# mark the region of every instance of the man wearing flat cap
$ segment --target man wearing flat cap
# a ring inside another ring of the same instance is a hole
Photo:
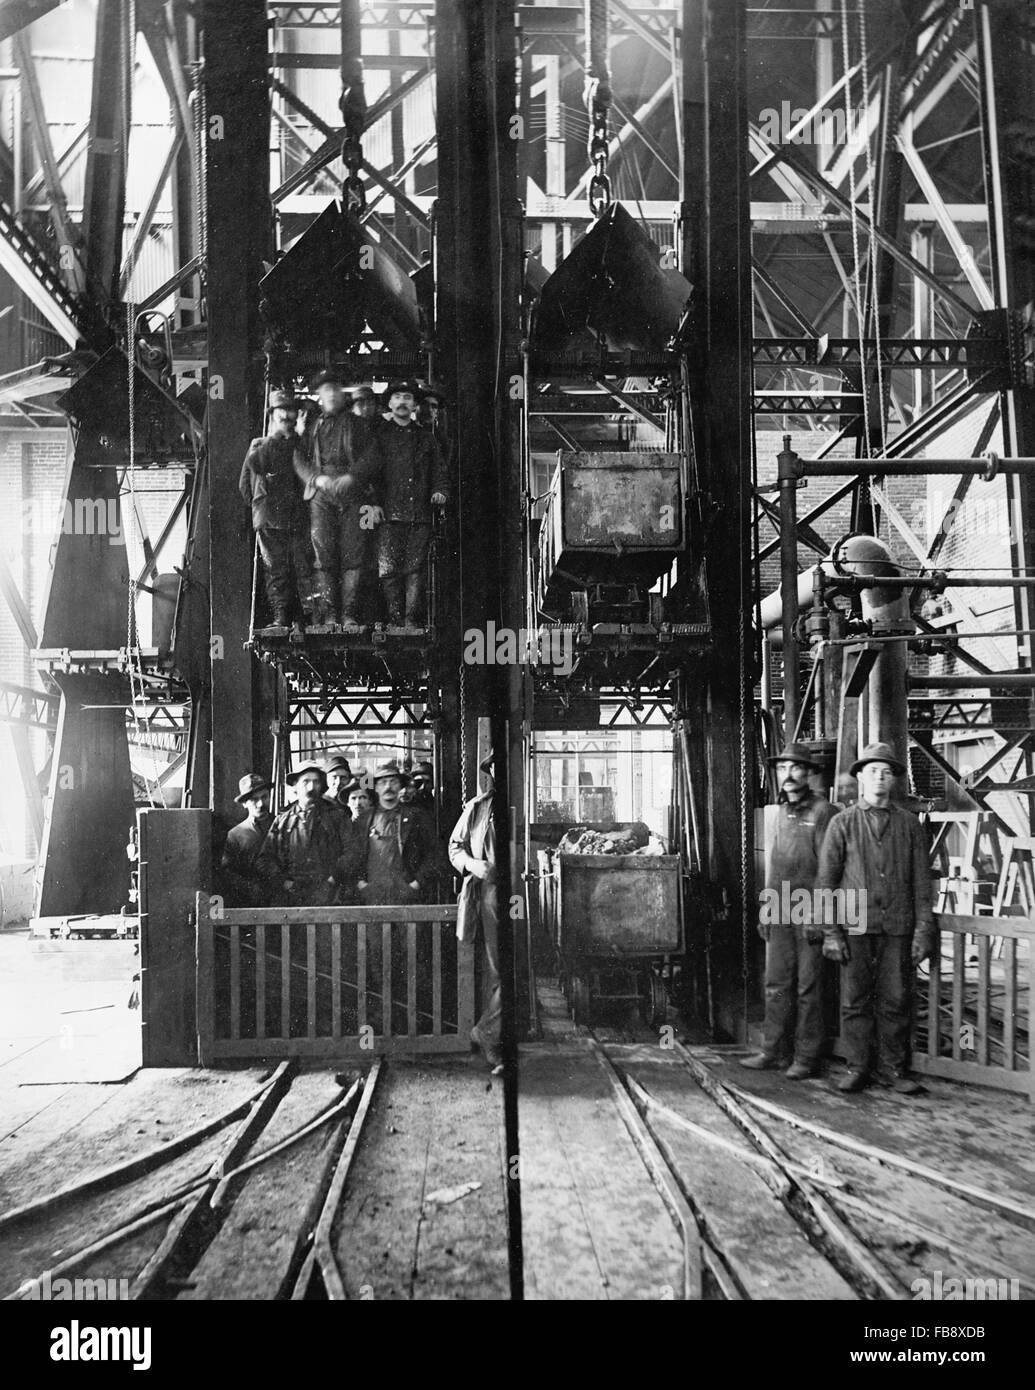
[[[324,765],[327,787],[324,795],[329,804],[337,807],[348,815],[348,803],[345,789],[352,779],[352,772],[348,759],[339,754],[329,758]]]
[[[896,779],[903,776],[906,768],[888,743],[876,743],[866,747],[851,769],[859,785],[859,799],[832,820],[822,848],[817,887],[851,894],[860,907],[856,924],[847,930],[830,920],[826,924],[823,953],[841,966],[842,1029],[849,1071],[837,1089],[849,1093],[861,1091],[871,1079],[901,1094],[913,1095],[922,1088],[908,1073],[912,989],[917,966],[937,949],[933,920],[929,852],[925,833],[917,818],[890,798]]]
[[[296,800],[274,819],[259,857],[258,868],[270,886],[270,900],[275,905],[300,906],[328,906],[336,897],[340,862],[349,848],[350,823],[347,817],[323,798],[327,780],[320,763],[306,762],[290,773],[286,780],[294,790]]]
[[[226,839],[221,864],[223,887],[228,906],[266,906],[266,894],[261,876],[257,873],[256,865],[272,822],[269,806],[272,787],[267,779],[256,773],[248,773],[240,779],[236,803],[245,809],[247,819],[231,828]]]
[[[378,569],[390,625],[420,627],[426,622],[427,557],[430,542],[434,507],[445,507],[448,495],[446,462],[435,435],[415,422],[415,415],[420,389],[414,381],[398,380],[390,383],[386,392],[387,417],[378,428],[377,437],[382,467],[380,493],[385,515],[378,533]]]
[[[274,626],[297,624],[300,639],[303,608],[309,605],[312,582],[309,520],[301,483],[294,469],[298,404],[291,392],[279,390],[270,393],[270,434],[251,443],[239,478],[239,492],[251,508],[253,526],[264,568],[271,620]]]
[[[809,777],[821,766],[806,743],[790,743],[768,761],[775,766],[779,799],[768,824],[765,889],[760,898],[758,932],[766,944],[764,1041],[761,1053],[741,1059],[741,1066],[759,1070],[779,1068],[790,1060],[787,1079],[801,1080],[814,1075],[820,1063],[824,1041],[823,956],[823,928],[813,920],[814,890],[823,838],[835,814],[834,806],[810,787]]]
[[[321,412],[295,452],[295,469],[305,485],[305,499],[309,504],[319,618],[323,623],[355,625],[362,621],[361,598],[364,574],[371,567],[375,529],[382,517],[376,485],[380,470],[375,438],[370,423],[354,414],[338,373],[329,370],[321,374],[314,385]]]

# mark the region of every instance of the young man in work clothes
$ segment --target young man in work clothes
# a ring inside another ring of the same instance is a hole
[[[308,518],[301,484],[294,468],[298,404],[290,392],[274,391],[270,397],[270,435],[252,442],[242,468],[238,486],[244,500],[251,505],[252,521],[265,571],[266,585],[273,626],[295,625],[295,636],[301,638],[302,609],[309,604],[311,581],[311,559]]]
[[[876,1046],[876,1082],[908,1096],[922,1089],[907,1071],[913,983],[916,967],[935,950],[929,853],[926,837],[917,817],[889,799],[894,782],[906,770],[886,742],[868,746],[850,770],[858,779],[859,799],[832,820],[822,848],[817,888],[851,890],[859,906],[859,926],[847,934],[838,924],[826,922],[823,953],[841,966],[842,1021],[849,1071],[837,1089],[850,1093],[862,1090],[870,1079],[874,1042]]]
[[[823,959],[823,927],[812,920],[810,909],[824,835],[836,809],[810,787],[809,776],[821,767],[806,744],[791,743],[768,761],[775,765],[779,794],[766,867],[766,900],[760,909],[758,931],[766,945],[764,1049],[759,1054],[741,1059],[741,1065],[750,1069],[771,1069],[784,1065],[789,1052],[794,1054],[786,1075],[793,1081],[813,1076],[819,1066],[824,1040]]]
[[[265,906],[267,901],[263,883],[256,870],[256,865],[273,819],[269,810],[271,785],[268,780],[255,773],[248,773],[239,780],[239,794],[233,799],[246,810],[246,819],[230,829],[226,840],[220,865],[229,906]]]
[[[445,506],[447,499],[446,463],[441,449],[433,434],[416,423],[415,414],[419,389],[413,381],[394,381],[386,390],[387,418],[377,427],[377,440],[382,470],[379,487],[385,515],[378,536],[378,569],[390,625],[420,627],[425,623],[427,575],[426,568],[434,508]]]
[[[295,453],[295,468],[305,485],[305,500],[309,502],[312,543],[316,561],[317,617],[321,624],[356,626],[362,622],[361,599],[364,575],[371,565],[374,530],[382,516],[373,484],[379,470],[371,424],[352,413],[350,400],[336,372],[326,371],[317,378],[316,390],[320,413]]]

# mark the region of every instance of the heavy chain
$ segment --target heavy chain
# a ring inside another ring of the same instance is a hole
[[[459,736],[461,800],[462,804],[467,804],[468,796],[466,730],[466,663],[461,662],[459,670]]]
[[[584,97],[590,120],[589,138],[587,147],[593,172],[589,184],[588,196],[591,211],[596,218],[604,215],[612,205],[613,195],[608,170],[609,153],[608,120],[612,97],[608,53],[608,17],[606,0],[586,0],[585,12],[587,55]]]
[[[360,176],[363,163],[362,138],[367,118],[367,108],[363,84],[362,61],[357,57],[343,60],[342,77],[342,91],[339,103],[345,130],[341,146],[341,155],[346,171],[343,187],[345,210],[358,217],[366,208],[366,192]]]

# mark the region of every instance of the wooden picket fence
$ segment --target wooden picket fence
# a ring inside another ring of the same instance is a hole
[[[208,1065],[230,1058],[371,1056],[380,1053],[440,1053],[469,1051],[475,1004],[474,950],[456,941],[456,905],[298,908],[285,907],[224,909],[213,915],[208,894],[198,894],[196,901],[197,1028],[199,1064]]]

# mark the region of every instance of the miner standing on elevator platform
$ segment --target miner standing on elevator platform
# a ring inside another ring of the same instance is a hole
[[[305,484],[305,498],[310,504],[311,534],[316,563],[317,617],[321,623],[356,625],[362,622],[361,595],[364,573],[371,565],[375,529],[383,517],[375,487],[379,469],[376,445],[371,424],[354,414],[339,375],[328,369],[317,378],[315,388],[321,412],[295,454],[295,468]]]
[[[792,1081],[814,1076],[820,1062],[824,1042],[823,957],[823,927],[811,911],[821,848],[827,828],[837,812],[830,802],[816,793],[809,785],[809,773],[820,770],[820,765],[806,744],[792,742],[768,761],[775,766],[779,791],[771,842],[767,847],[765,889],[760,904],[758,931],[767,944],[765,979],[765,1016],[763,1050],[758,1054],[741,1059],[741,1065],[750,1069],[772,1069],[785,1065],[792,1052],[786,1075]]]
[[[239,489],[244,500],[251,505],[253,526],[264,567],[272,624],[284,627],[301,619],[303,607],[308,606],[312,580],[309,530],[302,485],[294,469],[298,404],[290,392],[276,390],[270,394],[270,434],[251,443],[239,478]]]
[[[391,381],[386,392],[387,416],[376,428],[382,472],[380,486],[385,516],[378,533],[378,566],[389,622],[393,626],[421,627],[426,622],[427,558],[430,541],[434,507],[445,507],[447,500],[447,471],[443,453],[433,433],[417,424],[414,417],[420,389],[414,381]]]

